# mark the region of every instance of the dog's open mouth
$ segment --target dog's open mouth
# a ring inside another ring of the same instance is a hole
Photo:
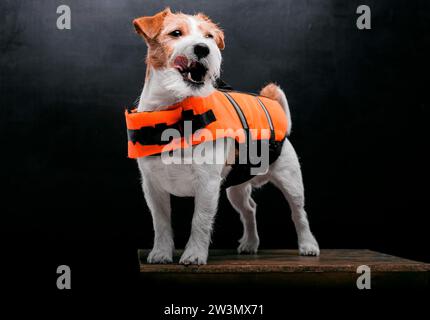
[[[191,61],[186,57],[181,55],[176,57],[174,61],[174,66],[181,74],[186,82],[195,85],[204,85],[204,78],[207,72],[207,68],[201,63],[197,61]]]

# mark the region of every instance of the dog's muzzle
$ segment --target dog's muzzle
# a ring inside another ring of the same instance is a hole
[[[180,72],[183,77],[185,81],[193,85],[204,85],[204,79],[208,70],[208,68],[202,63],[198,61],[188,59],[186,56],[180,55],[175,58],[174,63],[174,67]],[[198,44],[194,48],[196,51]],[[205,49],[199,48],[197,51]],[[199,52],[200,56],[204,53]],[[209,52],[205,55],[207,56]],[[209,48],[206,49],[209,50]]]

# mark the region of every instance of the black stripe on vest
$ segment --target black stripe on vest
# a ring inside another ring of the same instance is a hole
[[[246,118],[242,110],[235,100],[231,97],[231,95],[226,92],[223,92],[223,93],[227,98],[234,108],[241,122],[242,126],[245,130],[248,130],[249,128]]]
[[[262,108],[265,114],[268,121],[271,132],[271,136],[270,139],[273,140],[275,139],[275,134],[274,127],[271,116],[270,115],[267,109],[264,104],[260,99],[260,98],[256,96],[256,98],[259,104]]]
[[[174,137],[170,137],[170,140],[164,142],[161,138],[164,131],[168,129],[173,129],[177,130],[181,133],[181,137],[185,136],[183,130],[184,126],[184,121],[192,121],[192,133],[200,129],[204,128],[208,125],[217,120],[212,110],[209,110],[202,114],[194,115],[192,109],[187,111],[183,111],[182,114],[181,120],[169,126],[165,123],[160,123],[153,126],[145,126],[140,128],[136,130],[130,129],[127,130],[128,136],[128,140],[135,144],[138,142],[142,145],[165,145],[171,142]]]

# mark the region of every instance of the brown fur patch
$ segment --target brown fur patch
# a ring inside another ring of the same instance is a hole
[[[162,27],[159,33],[155,38],[148,42],[148,53],[146,61],[147,64],[150,65],[156,69],[166,67],[169,59],[173,51],[173,44],[177,39],[169,35],[173,31],[177,30],[181,31],[182,35],[185,36],[189,34],[189,28],[187,19],[186,15],[180,13],[176,14],[171,13],[166,15],[163,22]]]
[[[218,25],[211,21],[211,19],[202,13],[198,13],[196,16],[201,22],[198,27],[205,36],[208,35],[212,35],[216,42],[218,47],[222,50],[225,48],[224,35],[224,33]]]
[[[260,92],[260,95],[273,99],[279,101],[281,100],[281,96],[279,91],[279,87],[274,83],[270,83],[264,87]]]
[[[152,16],[147,16],[134,19],[133,23],[137,33],[143,36],[147,42],[155,38],[161,30],[163,25],[164,20],[166,16],[171,15],[171,12],[169,8],[166,9]]]

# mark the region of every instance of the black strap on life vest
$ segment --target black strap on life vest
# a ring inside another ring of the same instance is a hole
[[[194,133],[198,130],[204,128],[213,122],[217,120],[212,110],[211,109],[203,113],[195,115],[192,110],[187,110],[182,112],[182,121],[191,121],[192,125],[192,133]]]
[[[223,184],[222,187],[226,189],[232,186],[235,186],[246,182],[250,180],[256,176],[251,173],[251,169],[255,168],[260,166],[260,164],[256,165],[249,163],[245,164],[241,164],[236,161]],[[279,157],[281,153],[284,140],[280,141],[268,140],[254,140],[250,143],[257,143],[259,148],[263,148],[263,144],[269,144],[269,165],[275,162]]]
[[[249,127],[244,113],[238,104],[228,92],[228,90],[222,90],[222,91],[234,108],[238,115],[246,134],[246,138],[245,142],[248,157],[249,155],[249,148],[252,143],[257,149],[257,153],[261,154],[262,148],[269,148],[269,165],[277,160],[281,152],[284,140],[280,141],[275,141],[275,131],[272,119],[266,107],[259,97],[254,94],[255,98],[265,114],[268,122],[271,133],[270,140],[252,140],[249,133]],[[251,173],[251,169],[259,167],[261,164],[253,164],[249,162],[245,164],[240,164],[237,158],[236,161],[223,184],[224,189],[247,182],[255,176]],[[236,148],[241,148],[237,143]]]
[[[275,134],[273,122],[269,113],[267,109],[264,104],[258,96],[255,97],[258,103],[261,107],[263,110],[266,116],[267,120],[268,121],[271,133],[270,140],[273,141],[275,140]]]
[[[170,129],[175,129],[181,132],[180,122],[178,122],[169,126],[165,123],[160,123],[153,126],[146,126],[136,130],[130,129],[127,130],[128,136],[128,140],[135,144],[138,142],[142,145],[165,145],[171,142],[174,137],[169,137],[169,140],[162,140],[162,135],[165,130]]]
[[[128,140],[134,144],[138,142],[142,145],[165,145],[171,142],[173,138],[170,135],[169,140],[162,140],[162,135],[165,130],[170,129],[174,129],[180,132],[182,137],[184,137],[184,121],[190,121],[192,126],[192,133],[194,133],[198,130],[204,128],[217,119],[211,109],[201,114],[194,114],[192,110],[187,110],[182,112],[181,120],[171,125],[167,125],[166,123],[160,123],[153,126],[146,126],[136,130],[130,129],[127,130],[128,136]]]
[[[243,111],[239,105],[228,92],[224,91],[223,92],[223,93],[229,101],[235,110],[241,122],[242,126],[245,131],[248,131],[249,129],[248,123],[246,119],[246,117]]]

